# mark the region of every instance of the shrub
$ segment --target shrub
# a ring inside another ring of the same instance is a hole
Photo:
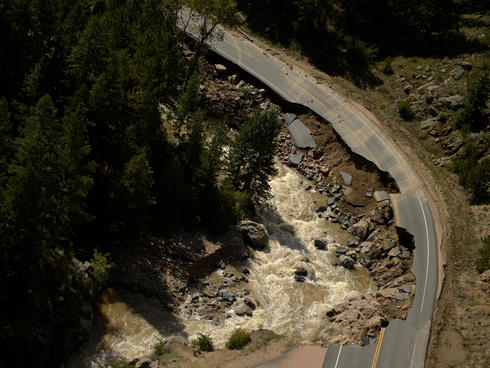
[[[414,117],[414,113],[411,108],[409,100],[407,99],[408,100],[401,101],[398,106],[398,111],[400,116],[405,120],[412,120]]]
[[[418,134],[418,138],[423,140],[428,138],[428,134],[429,135],[427,131],[425,130],[420,130]]]
[[[113,364],[113,367],[116,368],[135,368],[136,366],[136,364],[128,362],[125,360],[121,360]]]
[[[199,334],[198,338],[192,341],[192,343],[193,347],[197,348],[202,351],[207,351],[209,352],[214,350],[214,348],[212,340],[210,336],[208,335],[203,334]]]
[[[167,351],[166,346],[166,342],[159,340],[160,341],[153,346],[153,351],[155,356],[160,356],[166,353]]]
[[[366,43],[355,37],[345,37],[346,55],[346,63],[352,72],[359,73],[365,73],[369,70],[369,66],[371,61],[371,56],[374,52],[370,50]]]
[[[485,72],[484,74],[477,74],[473,75],[469,82],[468,92],[466,100],[462,110],[458,113],[456,120],[456,125],[457,127],[466,131],[468,130],[477,131],[486,129],[488,122],[488,118],[486,112],[486,104],[488,97],[488,76]]]
[[[386,75],[392,75],[394,71],[393,72],[392,63],[392,58],[390,57],[388,57],[383,61],[382,66],[382,72]]]
[[[483,247],[478,250],[478,254],[476,262],[476,268],[479,273],[482,273],[489,269],[490,269],[490,236],[485,239],[482,239],[483,243]]]
[[[226,344],[227,349],[239,349],[248,344],[251,340],[251,338],[250,333],[240,329],[237,329],[237,330],[233,332]]]
[[[488,189],[490,182],[490,158],[486,158],[479,160],[483,152],[471,141],[467,141],[461,153],[456,156],[449,165],[449,169],[458,174],[459,183],[464,187],[470,191],[472,195],[472,199],[474,203],[484,203],[490,198]]]
[[[91,269],[89,271],[90,274],[99,286],[103,285],[108,280],[109,276],[109,271],[114,265],[110,260],[110,254],[108,253],[104,254],[100,252],[95,247],[92,260],[90,261],[91,265]]]

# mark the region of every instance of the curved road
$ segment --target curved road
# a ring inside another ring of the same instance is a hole
[[[391,320],[386,329],[382,329],[377,343],[364,346],[329,346],[323,364],[323,368],[377,368],[412,368],[424,366],[433,310],[437,288],[438,266],[437,249],[437,238],[431,209],[428,202],[425,198],[421,183],[417,178],[406,159],[399,151],[394,141],[383,133],[367,113],[329,88],[319,84],[299,70],[291,67],[265,52],[250,41],[223,30],[223,38],[210,43],[211,48],[217,53],[243,69],[258,79],[287,101],[306,106],[331,123],[334,128],[353,151],[376,164],[381,170],[388,171],[397,182],[400,189],[400,194],[390,195],[395,217],[396,225],[407,230],[414,236],[415,247],[412,271],[416,278],[416,289],[413,305],[406,320]],[[196,18],[188,32],[195,33]]]

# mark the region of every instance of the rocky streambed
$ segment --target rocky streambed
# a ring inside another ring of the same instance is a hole
[[[366,343],[375,341],[381,328],[394,318],[405,318],[413,298],[415,279],[410,270],[413,255],[410,236],[395,226],[388,193],[397,191],[396,183],[386,174],[370,163],[350,152],[329,125],[308,112],[298,116],[312,132],[318,147],[314,149],[298,149],[285,128],[276,139],[279,149],[277,160],[279,173],[271,182],[272,198],[258,210],[255,217],[243,222],[227,235],[217,237],[202,233],[178,233],[167,239],[152,238],[136,253],[119,255],[116,282],[123,289],[144,293],[161,301],[150,311],[145,309],[153,303],[145,303],[145,307],[131,307],[131,296],[104,298],[100,304],[102,325],[111,327],[107,334],[102,327],[91,343],[91,353],[85,355],[78,366],[102,366],[118,357],[130,360],[152,353],[154,343],[174,335],[169,341],[185,346],[199,333],[209,334],[218,347],[222,347],[236,327],[252,331],[265,331],[284,336],[287,341],[301,344]],[[223,75],[216,86],[210,77],[200,91],[216,101],[222,100],[210,92],[225,87],[235,93],[226,93],[246,109],[257,104],[262,108],[279,108],[262,92],[237,77]],[[141,319],[149,318],[148,337],[138,335],[139,341],[148,341],[146,348],[139,345],[136,352],[129,344],[122,343],[133,320],[142,323]],[[129,306],[124,323],[118,323],[111,310],[127,310],[122,305]],[[217,115],[221,105],[216,103]],[[103,339],[110,332],[113,337]],[[246,97],[254,101],[245,103]]]

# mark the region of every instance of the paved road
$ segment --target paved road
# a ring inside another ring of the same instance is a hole
[[[378,342],[363,346],[330,346],[323,363],[323,368],[358,368],[362,367],[405,368],[423,367],[425,359],[437,286],[438,268],[437,261],[437,241],[433,217],[428,202],[425,198],[421,183],[417,178],[406,159],[400,152],[395,142],[380,130],[368,112],[342,97],[328,87],[319,84],[301,71],[287,65],[258,47],[248,40],[224,31],[223,39],[211,41],[211,48],[217,53],[243,69],[258,79],[287,101],[306,106],[331,123],[334,128],[355,153],[359,154],[376,164],[381,170],[388,171],[397,182],[401,194],[391,195],[391,201],[397,226],[408,230],[414,237],[415,242],[414,261],[412,269],[417,281],[414,302],[406,320],[392,320],[386,329],[382,329]]]

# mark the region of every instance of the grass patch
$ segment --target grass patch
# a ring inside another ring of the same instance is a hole
[[[211,337],[208,335],[203,334],[199,334],[198,338],[192,341],[192,346],[202,351],[206,351],[209,352],[214,351],[214,346]]]
[[[233,332],[226,344],[226,347],[231,350],[243,348],[246,345],[251,341],[251,337],[249,333],[241,329],[237,329],[237,330]]]

